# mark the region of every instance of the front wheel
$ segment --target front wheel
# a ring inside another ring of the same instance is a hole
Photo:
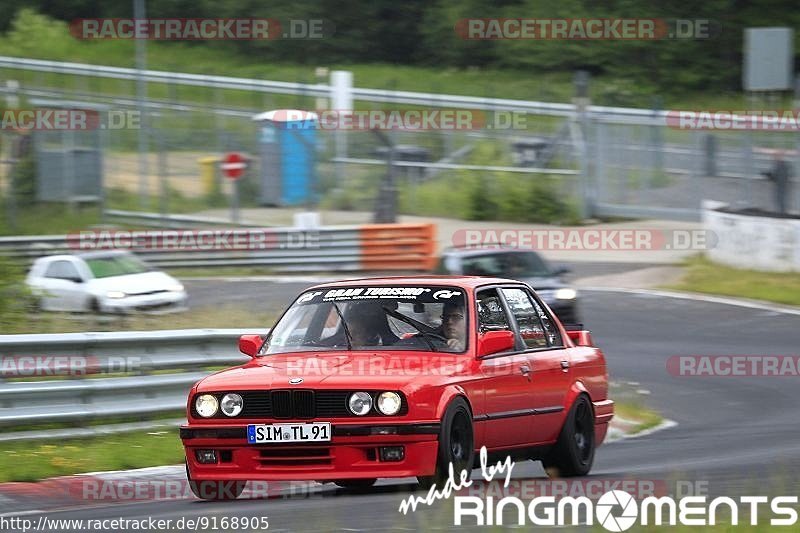
[[[570,477],[587,475],[592,466],[595,452],[594,416],[591,403],[588,397],[582,393],[575,401],[567,417],[554,449],[541,461],[549,477]]]
[[[450,403],[443,417],[440,430],[436,469],[433,476],[419,476],[418,480],[420,487],[425,489],[429,488],[435,483],[440,490],[449,476],[449,465],[453,464],[454,481],[459,482],[462,470],[471,473],[474,457],[474,437],[471,413],[467,402],[459,396]]]

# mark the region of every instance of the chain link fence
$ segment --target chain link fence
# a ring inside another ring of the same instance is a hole
[[[565,113],[561,110],[536,112],[502,109],[480,111],[480,124],[464,129],[443,128],[385,131],[385,137],[364,129],[319,128],[306,150],[314,151],[306,190],[289,207],[373,212],[382,187],[396,191],[399,212],[413,215],[538,222],[573,223],[584,217],[633,217],[699,220],[701,199],[718,200],[741,206],[775,209],[775,184],[761,174],[772,169],[775,150],[783,150],[795,173],[800,170],[796,135],[789,133],[692,131],[669,128],[659,112],[634,120],[617,112]],[[37,72],[20,77],[20,68],[0,69],[0,90],[24,103],[68,101],[103,107],[116,117],[140,117],[97,133],[87,148],[99,153],[103,201],[106,208],[163,213],[221,213],[231,202],[233,182],[222,177],[218,164],[223,155],[233,151],[251,155],[248,172],[239,185],[243,206],[262,206],[276,183],[267,178],[269,164],[284,176],[297,170],[297,153],[283,155],[280,161],[264,150],[265,124],[252,119],[261,112],[279,108],[318,110],[328,104],[317,90],[292,94],[223,88],[211,83],[196,86],[150,82],[141,117],[133,80]],[[356,100],[356,109],[383,112],[425,110],[422,106],[392,102],[390,97],[371,102]],[[77,155],[62,160],[79,175],[91,167]],[[797,177],[788,191],[788,209],[799,210]],[[48,140],[68,150],[69,134]],[[12,79],[20,82],[13,95],[5,83]],[[143,127],[146,150],[140,151],[139,130]],[[54,173],[60,166],[50,161],[43,172]],[[71,189],[73,196],[88,196],[83,190]],[[42,152],[37,150],[37,164],[43,165]],[[283,187],[299,187],[288,179]],[[444,96],[439,109],[449,106]]]

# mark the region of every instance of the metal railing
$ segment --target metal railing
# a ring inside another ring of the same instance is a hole
[[[153,265],[164,268],[247,266],[266,266],[282,271],[430,270],[433,266],[435,247],[434,225],[430,224],[398,224],[324,227],[314,229],[286,228],[232,228],[195,230],[189,235],[173,230],[134,230],[121,232],[113,230],[86,231],[68,235],[22,236],[0,237],[0,255],[28,263],[43,256],[113,249],[127,249],[139,255]],[[185,243],[186,236],[192,237],[193,243]],[[120,241],[120,232],[125,239]]]
[[[20,69],[24,70],[125,80],[136,80],[140,76],[147,82],[251,91],[266,93],[322,97],[331,96],[331,86],[324,84],[308,84],[244,78],[148,70],[139,73],[136,69],[98,65],[0,56],[0,68]],[[355,100],[384,103],[390,103],[434,107],[449,107],[489,111],[510,111],[552,116],[571,117],[576,113],[576,106],[572,104],[469,96],[362,88],[352,88],[352,95]],[[587,111],[607,116],[616,115],[622,118],[635,119],[640,123],[662,122],[667,112],[648,109],[601,106],[588,106]]]
[[[207,330],[175,330],[127,332],[14,335],[0,335],[0,356],[5,382],[0,381],[0,427],[8,428],[46,423],[86,423],[96,419],[119,417],[148,417],[184,409],[191,385],[209,374],[208,367],[238,365],[249,359],[238,352],[237,338],[254,330],[212,329]],[[267,328],[256,333],[269,333]]]

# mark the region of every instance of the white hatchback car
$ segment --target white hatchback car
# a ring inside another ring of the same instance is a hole
[[[128,252],[113,251],[109,252],[95,252],[73,255],[58,255],[39,258],[33,264],[26,278],[26,282],[37,298],[41,309],[55,311],[85,311],[107,313],[125,313],[139,311],[178,311],[186,308],[187,295],[183,285],[168,274],[155,270]]]

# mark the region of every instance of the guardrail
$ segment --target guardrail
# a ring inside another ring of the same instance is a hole
[[[64,235],[0,237],[0,255],[29,262],[41,256],[82,252],[106,249],[126,249],[138,254],[151,264],[162,268],[248,266],[267,266],[279,271],[310,271],[429,270],[433,268],[435,259],[435,226],[431,224],[378,224],[373,225],[322,227],[315,229],[283,228],[247,228],[201,229],[186,233],[175,230],[93,230]]]
[[[143,226],[165,228],[209,227],[218,226],[256,227],[256,224],[249,224],[245,222],[237,223],[225,218],[201,216],[181,214],[164,214],[110,209],[106,209],[103,214],[107,218],[114,220],[114,222],[127,224],[133,226]]]
[[[84,423],[98,418],[153,415],[184,409],[191,385],[209,373],[201,368],[212,366],[232,366],[246,362],[249,358],[238,352],[237,337],[254,330],[214,329],[208,330],[175,330],[132,332],[86,333],[25,335],[0,335],[0,370],[5,381],[0,381],[0,428],[54,422],[71,422]],[[7,381],[13,378],[28,379],[28,381]],[[111,374],[123,377],[98,377]],[[269,333],[267,328],[255,333]],[[39,376],[34,382],[29,379]]]
[[[146,82],[253,91],[268,93],[323,97],[330,96],[332,88],[326,84],[309,84],[220,76],[149,70],[139,72],[135,69],[107,66],[0,56],[0,68],[6,68],[127,80],[135,80],[141,78]],[[352,95],[355,100],[385,103],[404,104],[417,106],[457,108],[487,111],[510,111],[553,116],[572,117],[576,112],[576,106],[572,104],[428,93],[361,88],[352,88]],[[663,125],[667,112],[647,109],[600,106],[589,106],[586,111],[596,114],[637,120],[642,123],[655,123]]]

